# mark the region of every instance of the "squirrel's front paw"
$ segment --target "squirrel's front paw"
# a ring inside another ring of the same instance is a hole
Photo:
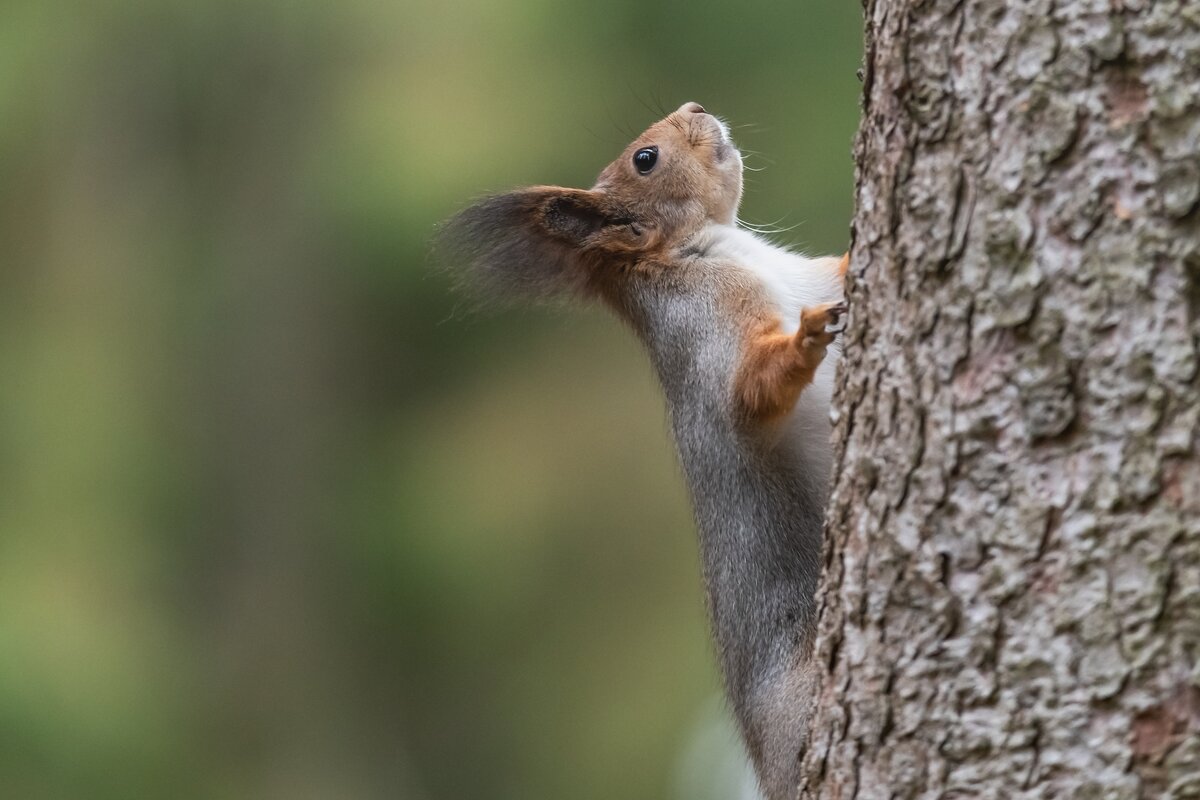
[[[825,328],[826,332],[836,335],[844,331],[846,323],[848,307],[846,302],[842,301],[831,305],[830,312],[831,317],[830,321]]]
[[[818,346],[823,347],[831,343],[844,328],[847,304],[843,301],[803,308],[801,312],[800,328],[798,338],[803,346],[808,347]]]

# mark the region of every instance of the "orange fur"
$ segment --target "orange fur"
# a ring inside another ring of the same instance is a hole
[[[805,309],[802,314],[799,330],[793,335],[779,333],[779,321],[764,325],[751,332],[735,382],[736,397],[746,418],[755,423],[768,423],[790,412],[804,388],[808,386],[836,334],[826,329],[836,322],[845,307],[840,303],[829,303]]]

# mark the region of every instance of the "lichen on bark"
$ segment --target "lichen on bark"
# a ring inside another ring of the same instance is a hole
[[[867,0],[863,120],[856,145],[858,170],[848,329],[834,412],[836,460],[816,658],[823,672],[805,760],[804,798],[1200,798],[1200,2],[1185,0]]]

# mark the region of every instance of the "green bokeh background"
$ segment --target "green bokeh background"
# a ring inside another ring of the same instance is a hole
[[[596,309],[465,315],[427,255],[434,225],[474,196],[528,182],[586,186],[634,133],[688,99],[728,118],[750,158],[744,219],[794,228],[776,238],[818,253],[844,250],[851,208],[850,143],[857,118],[860,8],[848,0],[611,3],[245,0],[184,2],[21,0],[0,3],[0,796],[15,798],[495,798],[596,800],[724,796],[700,741],[736,753],[730,733],[709,730],[718,707],[691,521],[654,380],[632,336]]]

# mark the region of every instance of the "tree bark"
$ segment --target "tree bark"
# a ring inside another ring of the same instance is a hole
[[[801,798],[1200,798],[1200,383],[1197,378],[1200,317],[1200,1],[1182,0],[867,0],[864,117],[856,144],[858,169],[849,319],[835,411],[836,461],[816,655],[820,679]]]

